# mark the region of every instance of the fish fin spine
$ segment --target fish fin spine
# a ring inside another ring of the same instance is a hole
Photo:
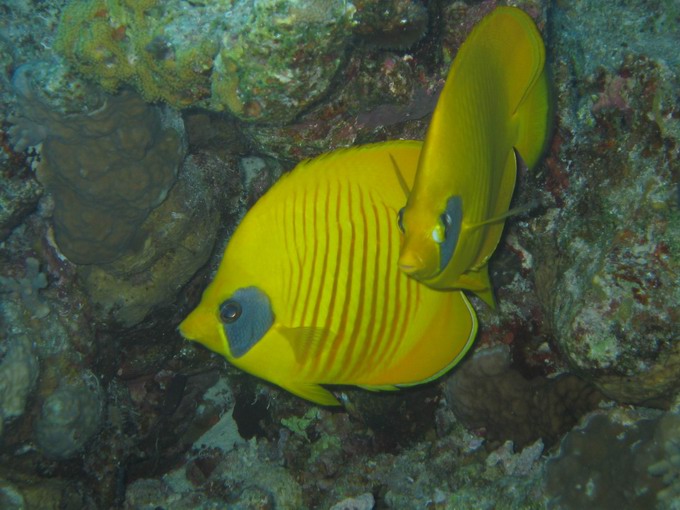
[[[408,199],[410,192],[409,188],[396,160],[394,156],[389,152],[389,156],[392,162],[398,182],[399,182],[400,186],[404,192],[406,198]]]

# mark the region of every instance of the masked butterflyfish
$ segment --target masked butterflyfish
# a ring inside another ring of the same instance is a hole
[[[402,271],[433,288],[442,289],[458,288],[473,291],[488,303],[494,305],[488,274],[488,261],[499,241],[509,209],[518,166],[525,164],[530,168],[536,164],[546,144],[549,130],[550,106],[543,40],[533,20],[521,10],[513,7],[499,7],[480,21],[458,51],[433,114],[419,159],[415,181],[405,206],[399,213],[399,224],[403,234],[399,262]]]
[[[474,340],[477,328],[476,314],[462,291],[443,292],[432,289],[403,274],[398,267],[400,235],[395,218],[414,176],[422,142],[394,141],[335,151],[302,163],[276,183],[248,212],[228,243],[215,277],[205,291],[199,304],[180,325],[182,335],[217,352],[238,368],[271,382],[299,396],[322,405],[338,405],[336,398],[323,385],[355,385],[374,390],[389,390],[430,381],[445,373],[462,358]]]

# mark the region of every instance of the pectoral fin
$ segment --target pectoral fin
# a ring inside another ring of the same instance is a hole
[[[331,342],[335,338],[335,334],[323,328],[311,327],[296,327],[290,328],[281,326],[280,331],[289,342],[294,353],[297,362],[300,363],[317,353],[321,352],[324,343]]]

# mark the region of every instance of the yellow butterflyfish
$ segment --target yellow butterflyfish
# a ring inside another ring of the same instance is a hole
[[[279,180],[248,212],[230,240],[214,280],[205,291],[199,304],[179,326],[184,337],[201,343],[241,369],[269,381],[301,397],[323,405],[338,405],[338,400],[322,385],[355,385],[374,390],[390,390],[433,380],[447,371],[463,357],[473,341],[477,330],[476,314],[462,291],[440,292],[407,277],[398,267],[400,235],[395,219],[405,197],[400,178],[411,186],[422,144],[416,141],[394,141],[335,151],[298,165],[292,172]]]
[[[525,163],[530,168],[536,164],[546,144],[550,121],[550,103],[543,40],[533,20],[519,8],[500,6],[480,21],[458,51],[435,109],[419,160],[414,184],[405,206],[399,213],[399,223],[404,235],[400,252],[399,267],[407,274],[433,288],[472,290],[492,306],[494,301],[488,274],[488,261],[500,239],[514,189],[518,165]]]

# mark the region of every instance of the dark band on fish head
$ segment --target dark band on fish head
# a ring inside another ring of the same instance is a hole
[[[403,223],[405,207],[403,207],[398,211],[397,218],[397,222],[399,230],[403,233],[405,233],[405,228]]]
[[[462,198],[458,195],[454,195],[447,200],[446,208],[444,212],[441,216],[441,221],[444,228],[444,241],[439,245],[440,255],[440,271],[443,271],[449,263],[455,250],[460,235],[462,220]]]
[[[220,305],[220,316],[227,339],[231,353],[236,358],[243,356],[264,336],[273,324],[274,317],[269,298],[266,293],[256,287],[246,287],[237,290],[232,296]]]

